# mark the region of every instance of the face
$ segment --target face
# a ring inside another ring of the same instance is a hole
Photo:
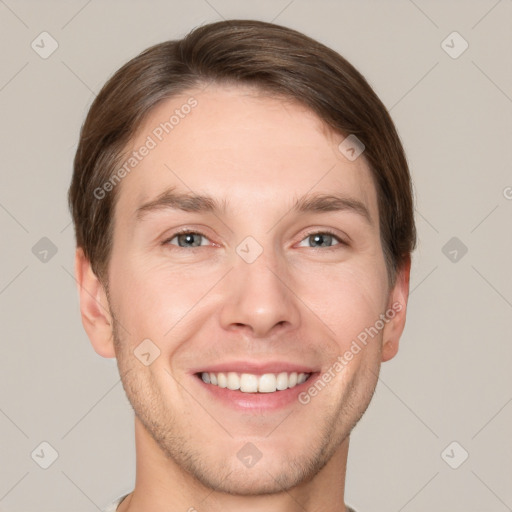
[[[390,291],[380,238],[376,191],[364,155],[351,162],[337,148],[343,137],[328,132],[317,117],[300,105],[263,95],[251,89],[210,86],[165,101],[152,111],[129,149],[139,151],[140,160],[122,180],[115,211],[113,248],[109,268],[109,305],[114,321],[115,354],[125,390],[137,417],[166,458],[209,487],[234,494],[276,493],[308,481],[333,457],[368,406],[376,384],[381,361],[396,353],[399,313],[393,303],[398,298],[405,309],[402,280]],[[172,126],[161,125],[176,113]],[[386,357],[382,345],[389,339]]]

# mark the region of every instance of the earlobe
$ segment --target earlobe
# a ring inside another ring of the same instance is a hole
[[[389,319],[383,331],[383,342],[381,358],[383,363],[390,360],[397,354],[399,346],[399,341],[405,327],[407,306],[409,291],[411,260],[409,256],[398,272],[396,282],[390,294],[389,298],[388,309],[386,313]]]
[[[383,363],[391,359],[397,354],[399,345],[398,339],[392,339],[394,340],[389,340],[384,342],[382,349],[381,359]]]
[[[79,296],[80,307],[82,322],[85,330],[95,351],[100,355],[107,358],[115,358],[115,353],[113,339],[112,318],[106,294],[103,285],[93,271],[90,262],[85,255],[82,248],[77,248],[75,255],[75,272]]]

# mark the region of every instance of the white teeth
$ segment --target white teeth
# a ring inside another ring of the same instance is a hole
[[[225,374],[223,373],[218,373],[217,376],[217,385],[222,388],[226,388],[227,386],[227,378]]]
[[[285,372],[284,372],[277,374],[276,385],[277,390],[284,390],[288,388],[289,382],[288,374]]]
[[[240,387],[240,380],[239,375],[233,372],[228,372],[227,377],[227,388],[231,390],[238,390]]]
[[[267,393],[276,391],[277,387],[277,377],[273,374],[264,374],[259,378],[258,387],[259,392]]]
[[[294,387],[305,382],[311,374],[292,372],[291,373],[283,372],[276,374],[270,373],[259,375],[245,373],[239,374],[235,372],[222,373],[202,372],[201,377],[204,383],[215,385],[222,388],[227,388],[231,390],[238,390],[245,393],[269,393]]]
[[[258,378],[256,375],[243,373],[240,378],[240,390],[243,392],[258,392]]]

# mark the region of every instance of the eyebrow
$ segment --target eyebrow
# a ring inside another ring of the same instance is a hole
[[[147,214],[155,211],[171,209],[189,212],[202,212],[207,213],[226,212],[226,200],[220,201],[208,195],[177,192],[175,187],[171,187],[152,200],[143,204],[136,209],[136,220],[141,222]],[[290,211],[297,213],[349,211],[361,216],[370,225],[374,225],[368,209],[364,203],[358,199],[342,194],[306,194],[296,200]]]

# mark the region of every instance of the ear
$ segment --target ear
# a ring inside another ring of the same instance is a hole
[[[75,255],[75,272],[78,288],[82,323],[94,349],[98,354],[106,358],[115,358],[115,353],[113,339],[113,328],[112,317],[108,303],[107,297],[103,286],[92,270],[90,262],[85,255],[82,248],[77,248]]]
[[[383,330],[382,362],[390,360],[398,353],[399,341],[405,326],[407,306],[409,291],[411,260],[410,255],[398,272],[395,284],[389,295],[388,307],[386,315],[389,319]]]

